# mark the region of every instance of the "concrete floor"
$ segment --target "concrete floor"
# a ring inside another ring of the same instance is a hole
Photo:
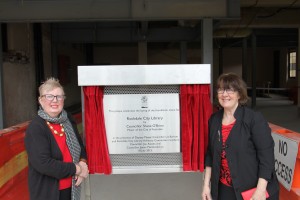
[[[296,132],[300,133],[300,118],[298,115],[298,109],[297,105],[294,105],[292,101],[290,101],[287,97],[271,94],[270,93],[270,98],[257,98],[257,102],[256,107],[255,109],[259,111],[264,115],[268,122]]]
[[[108,176],[102,175],[90,175],[90,179],[83,184],[82,196],[81,200],[163,200],[181,200],[186,199],[193,200],[197,200],[201,199],[201,192],[203,177],[203,173],[163,173],[161,174],[135,174],[113,175]],[[287,129],[300,133],[300,119],[298,115],[298,107],[291,102],[288,98],[276,95],[270,95],[271,98],[257,98],[256,106],[255,110],[262,112],[268,122],[272,123]],[[84,188],[90,188],[88,190]]]

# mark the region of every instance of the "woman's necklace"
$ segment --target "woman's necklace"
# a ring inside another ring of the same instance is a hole
[[[61,127],[60,132],[61,130],[60,134],[56,129],[55,131],[54,127],[50,124],[51,123],[47,121],[47,123],[49,127],[54,133],[55,134],[60,136],[60,137],[64,136],[64,129],[62,124],[60,124],[60,129]]]

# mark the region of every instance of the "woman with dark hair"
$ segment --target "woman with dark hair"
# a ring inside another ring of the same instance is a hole
[[[57,79],[50,78],[39,87],[39,96],[38,100],[40,105],[37,116],[33,119],[26,130],[25,141],[25,145],[28,156],[29,173],[28,178],[29,192],[31,200],[80,200],[80,184],[88,175],[89,171],[86,162],[86,152],[77,129],[77,126],[71,115],[70,115],[63,109],[64,105],[65,96],[63,88]]]
[[[268,123],[260,113],[254,111],[246,106],[248,98],[246,84],[240,77],[233,73],[229,73],[220,75],[217,81],[217,96],[218,102],[222,109],[213,114],[209,120],[209,139],[207,151],[205,159],[205,174],[202,196],[202,200],[243,200],[242,192],[255,188],[253,194],[249,195],[251,200],[279,200],[279,186],[275,171],[274,148],[274,143]]]

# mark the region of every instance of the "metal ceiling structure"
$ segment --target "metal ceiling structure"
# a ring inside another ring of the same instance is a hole
[[[236,38],[242,38],[249,37],[253,32],[257,38],[257,47],[297,47],[298,41],[298,29],[300,26],[300,19],[299,15],[300,9],[300,0],[288,0],[284,1],[278,0],[241,0],[241,17],[237,20],[223,20],[218,22],[215,27],[214,38],[220,42],[224,46],[241,46],[242,41]]]
[[[239,17],[239,6],[240,8],[239,0],[154,0],[74,0],[0,0],[0,21],[7,22],[37,22],[48,21],[52,22],[59,21],[104,21],[108,20],[112,21],[125,21],[156,20],[160,20],[197,19],[205,17],[222,18],[235,17]]]
[[[25,22],[40,23],[51,22],[55,34],[53,38],[55,42],[94,43],[126,43],[142,41],[153,42],[178,42],[182,41],[193,42],[201,42],[201,20],[207,18],[213,19],[214,28],[214,37],[215,45],[224,47],[229,46],[241,46],[241,38],[249,37],[252,33],[256,34],[258,46],[297,46],[298,41],[298,29],[300,26],[300,19],[299,15],[300,5],[300,0],[229,0],[225,1],[221,0],[108,0],[0,0],[0,22],[5,23]]]

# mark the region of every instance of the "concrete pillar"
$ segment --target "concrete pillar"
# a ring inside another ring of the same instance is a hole
[[[203,19],[202,22],[202,58],[203,64],[211,64],[211,68],[213,65],[213,23],[212,19]]]
[[[296,77],[298,81],[297,80],[298,88],[298,116],[300,116],[300,26],[298,29],[298,44],[297,59],[296,63],[297,63]]]

